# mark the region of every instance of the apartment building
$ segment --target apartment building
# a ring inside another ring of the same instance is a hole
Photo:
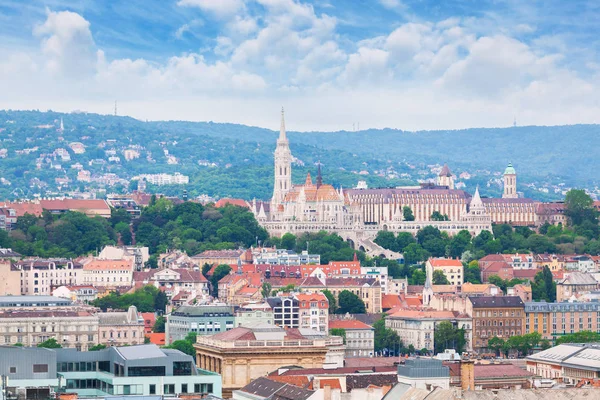
[[[588,302],[568,302],[548,303],[543,301],[539,302],[525,302],[526,323],[525,328],[526,333],[539,332],[544,339],[554,340],[563,335],[584,331],[600,332],[600,302],[596,301]]]

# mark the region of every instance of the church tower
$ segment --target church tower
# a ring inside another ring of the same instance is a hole
[[[278,209],[278,206],[282,204],[286,194],[290,191],[292,185],[291,180],[291,165],[292,157],[289,145],[289,141],[286,135],[284,116],[284,111],[282,107],[281,114],[280,136],[277,140],[277,144],[274,156],[274,165],[275,169],[274,174],[274,187],[271,211],[277,213]]]
[[[437,183],[438,186],[445,186],[449,188],[450,189],[454,189],[454,183],[453,176],[447,164],[444,164],[444,165],[441,171],[438,176]]]
[[[516,177],[516,172],[511,163],[510,162],[505,170],[503,175],[504,183],[504,189],[503,193],[502,198],[517,198],[518,196],[517,192]]]

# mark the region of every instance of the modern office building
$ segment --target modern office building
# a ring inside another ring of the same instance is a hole
[[[103,350],[91,352],[78,352],[71,349],[57,349],[57,373],[63,377],[66,392],[76,393],[80,396],[132,395],[157,395],[172,396],[189,393],[200,393],[221,395],[221,377],[217,374],[197,369],[193,357],[173,349],[162,349],[154,344],[123,347],[110,347]]]
[[[235,311],[233,306],[223,305],[203,305],[199,306],[183,306],[179,308],[166,317],[165,332],[165,342],[168,344],[174,341],[184,339],[188,333],[193,332],[199,335],[211,335],[233,329],[235,326]]]
[[[0,346],[0,377],[6,377],[6,388],[2,387],[4,380],[0,380],[0,394],[4,392],[7,398],[32,399],[45,399],[50,397],[51,392],[58,386],[59,382],[56,370],[57,366],[56,361],[56,354],[53,350],[42,348],[31,348],[12,346]]]

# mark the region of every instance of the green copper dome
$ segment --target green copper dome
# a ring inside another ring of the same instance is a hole
[[[504,172],[504,175],[511,174],[516,174],[516,172],[512,165],[512,163],[509,163],[507,167]]]

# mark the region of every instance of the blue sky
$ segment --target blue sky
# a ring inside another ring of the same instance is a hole
[[[600,111],[600,27],[600,2],[594,0],[550,1],[486,0],[139,0],[36,0],[0,0],[0,90],[11,96],[0,96],[0,108],[52,109],[61,111],[80,110],[108,113],[117,99],[121,113],[144,119],[181,119],[232,122],[276,128],[279,107],[285,106],[290,130],[349,130],[357,122],[362,128],[439,129],[510,125],[515,117],[519,125],[542,125],[595,123]]]

